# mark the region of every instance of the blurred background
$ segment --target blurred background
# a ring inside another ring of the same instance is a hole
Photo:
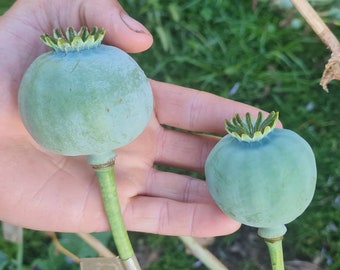
[[[121,0],[121,4],[131,16],[142,22],[154,36],[154,44],[148,51],[132,55],[144,70],[148,77],[210,92],[220,96],[253,105],[268,111],[276,110],[280,112],[280,118],[285,127],[295,131],[306,139],[312,147],[316,155],[318,170],[318,180],[316,193],[312,204],[302,216],[288,225],[288,231],[284,240],[285,261],[299,260],[310,262],[320,266],[324,269],[340,269],[340,138],[340,106],[340,81],[335,81],[329,84],[329,93],[324,92],[319,83],[330,52],[314,33],[288,1],[280,0],[214,0],[161,1],[157,0]],[[206,247],[212,252],[231,270],[240,269],[264,270],[269,269],[268,255],[265,244],[256,234],[256,229],[244,226],[234,235],[205,240]],[[144,268],[149,270],[198,269],[207,269],[200,261],[189,253],[179,238],[173,237],[139,233],[131,233],[132,242]],[[79,265],[56,249],[51,237],[42,232],[24,230],[23,260],[20,264],[21,269],[47,270],[54,269],[79,269]],[[336,0],[309,0],[336,36],[340,39],[340,2]],[[93,257],[97,254],[75,234],[57,234],[60,242],[79,257]],[[0,237],[0,270],[17,269],[17,244],[9,242]],[[114,245],[109,233],[99,233],[94,235],[108,247],[114,249]],[[4,13],[14,1],[10,0],[0,0],[0,14]]]

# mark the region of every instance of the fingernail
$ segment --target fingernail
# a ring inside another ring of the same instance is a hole
[[[133,31],[139,33],[149,33],[149,32],[142,24],[131,17],[127,14],[125,13],[121,13],[121,18],[123,21],[127,26],[129,28]]]

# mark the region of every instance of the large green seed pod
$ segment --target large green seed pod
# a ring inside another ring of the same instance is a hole
[[[153,111],[153,99],[151,87],[143,71],[131,57],[120,49],[110,46],[100,45],[106,31],[102,28],[94,28],[90,33],[86,27],[82,27],[78,33],[72,28],[68,28],[64,36],[59,30],[55,28],[53,37],[46,34],[40,37],[46,45],[50,46],[53,50],[40,56],[33,62],[24,75],[20,86],[18,99],[19,110],[24,124],[31,135],[39,144],[52,151],[60,154],[73,156],[82,155],[88,155],[88,161],[96,172],[102,195],[105,210],[119,256],[126,270],[137,270],[141,269],[135,255],[124,224],[119,203],[114,172],[115,149],[127,144],[136,138],[147,126]]]
[[[40,56],[33,62],[24,75],[19,91],[19,109],[24,124],[32,136],[39,144],[56,153],[73,156],[78,155],[93,155],[100,154],[127,144],[136,138],[144,129],[148,123],[153,110],[153,101],[151,87],[143,71],[133,59],[123,51],[115,47],[101,44],[105,31],[101,28],[94,28],[90,33],[84,26],[78,33],[72,28],[67,28],[66,37],[56,29],[53,37],[44,34],[41,39],[54,50]]]
[[[255,122],[248,113],[243,121],[238,115],[230,122],[226,122],[226,128],[229,133],[219,141],[208,156],[205,167],[206,179],[210,193],[218,205],[227,215],[244,224],[259,228],[259,234],[265,238],[273,238],[280,237],[285,233],[286,229],[284,225],[292,221],[302,214],[310,203],[314,194],[317,176],[315,159],[312,149],[302,137],[290,130],[274,128],[278,117],[278,113],[272,113],[266,120],[262,121],[262,113]]]

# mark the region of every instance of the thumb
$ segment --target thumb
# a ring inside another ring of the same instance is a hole
[[[81,15],[80,21],[91,27],[96,26],[105,28],[106,32],[104,42],[118,47],[127,52],[134,53],[140,52],[148,49],[153,44],[153,38],[149,31],[139,22],[128,15],[117,1],[107,0],[100,1],[100,2],[93,0],[86,1],[84,0]]]

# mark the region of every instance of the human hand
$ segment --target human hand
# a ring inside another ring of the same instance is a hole
[[[0,219],[17,225],[39,230],[81,232],[109,230],[95,174],[84,157],[65,157],[51,153],[37,145],[26,131],[20,119],[17,108],[17,93],[22,75],[33,60],[46,49],[39,39],[41,33],[50,33],[55,26],[64,29],[68,26],[102,26],[108,30],[104,42],[121,48],[129,52],[140,52],[152,45],[152,37],[142,25],[132,20],[129,28],[122,20],[129,21],[117,1],[103,0],[100,5],[95,0],[72,1],[18,0],[8,12],[0,18],[0,94]],[[132,143],[116,151],[115,172],[121,206],[127,229],[161,234],[178,235],[207,236],[228,234],[238,229],[239,223],[229,218],[218,209],[208,192],[205,182],[189,176],[156,170],[153,165],[158,164],[195,171],[202,173],[206,156],[217,141],[217,137],[176,130],[166,129],[163,125],[173,126],[184,130],[223,133],[224,118],[230,118],[236,111],[241,114],[246,112],[257,113],[258,109],[204,92],[159,82],[151,81],[155,102],[155,112],[146,130]]]

